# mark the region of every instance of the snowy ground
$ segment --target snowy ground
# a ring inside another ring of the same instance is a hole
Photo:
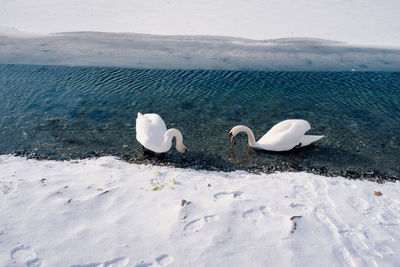
[[[270,175],[257,175],[244,172],[224,173],[129,164],[110,157],[96,159],[66,162],[28,160],[11,156],[0,156],[0,266],[103,266],[335,266],[395,266],[400,260],[400,183],[389,183],[381,184],[364,181],[353,181],[339,177],[329,178],[303,173],[281,173]],[[182,199],[187,201],[182,207]],[[376,196],[375,191],[383,194]]]
[[[0,0],[0,26],[36,33],[47,33],[84,31],[125,32],[161,35],[199,35],[230,36],[261,40],[300,37],[316,38],[347,42],[351,44],[400,47],[400,1],[396,0],[285,0],[222,0],[218,1],[206,0],[154,0],[150,1],[136,0],[43,0],[39,1],[17,0]]]

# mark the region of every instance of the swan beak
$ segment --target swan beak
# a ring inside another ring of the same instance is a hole
[[[186,149],[183,154],[186,158],[187,154]]]
[[[232,133],[230,133],[230,138],[231,142],[233,142],[234,136],[233,137]]]

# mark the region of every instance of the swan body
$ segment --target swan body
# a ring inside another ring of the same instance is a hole
[[[141,145],[147,149],[157,153],[164,153],[170,150],[172,144],[172,140],[175,136],[176,140],[176,148],[178,152],[184,153],[186,152],[186,148],[183,143],[183,137],[180,131],[176,129],[172,128],[167,130],[166,126],[162,118],[157,114],[141,114],[139,111],[136,121],[136,138]]]
[[[310,123],[304,120],[295,119],[291,119],[280,122],[272,127],[265,135],[256,142],[254,135],[251,129],[246,126],[240,125],[233,127],[230,132],[231,140],[232,141],[234,136],[236,136],[239,132],[243,132],[247,133],[248,137],[248,142],[250,146],[259,149],[267,150],[272,151],[286,151],[290,150],[294,148],[303,147],[309,145],[314,142],[324,137],[323,135],[305,135],[306,132],[311,129]]]

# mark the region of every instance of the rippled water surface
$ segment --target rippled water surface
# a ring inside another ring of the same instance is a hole
[[[323,173],[330,175],[400,177],[400,73],[376,72],[313,72],[199,71],[144,70],[117,68],[10,65],[0,65],[0,154],[17,153],[45,158],[59,159],[80,158],[91,156],[114,155],[136,162],[150,162],[198,168],[225,170],[242,169],[267,171],[276,170],[304,170]],[[310,121],[312,128],[310,134],[325,134],[325,138],[310,147],[283,153],[261,152],[248,148],[245,134],[238,135],[233,145],[229,141],[229,130],[238,123],[252,127],[257,140],[276,123],[289,118],[300,118]],[[138,112],[159,114],[169,127],[179,128],[184,136],[184,143],[189,148],[188,159],[183,159],[181,154],[172,149],[163,159],[142,154],[141,147],[135,138],[135,120]]]

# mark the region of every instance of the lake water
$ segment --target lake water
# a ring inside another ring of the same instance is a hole
[[[277,170],[306,171],[328,175],[394,178],[400,179],[400,72],[262,72],[254,71],[148,70],[119,68],[17,65],[0,65],[0,154],[14,153],[38,158],[61,159],[72,159],[106,155],[115,155],[132,162],[145,162],[203,169],[228,171],[238,169],[269,172]],[[309,121],[312,128],[308,133],[327,136],[314,145],[284,153],[263,152],[248,148],[246,134],[240,134],[235,140],[234,144],[230,144],[229,131],[234,125],[243,124],[249,126],[258,139],[280,120],[299,118]],[[161,158],[145,155],[135,137],[135,123],[137,112],[159,114],[169,127],[179,128],[183,134],[185,144],[189,150],[186,159],[174,149]]]

